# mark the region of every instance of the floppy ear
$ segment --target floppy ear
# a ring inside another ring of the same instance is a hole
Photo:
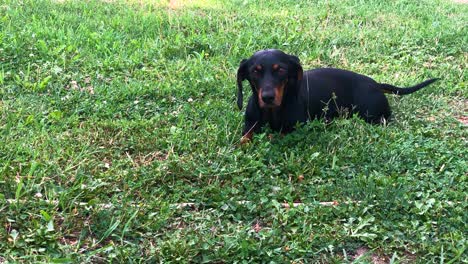
[[[300,63],[300,61],[298,57],[291,55],[289,55],[289,63],[292,70],[289,74],[291,75],[288,77],[296,79],[297,81],[302,80],[303,76],[303,69]]]
[[[248,61],[247,59],[243,59],[241,62],[237,72],[237,103],[239,110],[241,110],[243,105],[243,92],[242,81],[246,79],[248,74],[248,68],[247,70],[248,65]]]

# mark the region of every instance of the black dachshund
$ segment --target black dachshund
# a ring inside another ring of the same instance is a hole
[[[345,113],[352,114],[356,113],[367,122],[375,124],[384,122],[390,117],[391,113],[388,101],[384,93],[390,93],[400,95],[410,94],[436,81],[438,79],[430,79],[409,88],[399,88],[392,85],[378,83],[369,77],[345,70],[330,68],[321,68],[303,72],[299,59],[295,56],[286,54],[280,50],[270,49],[257,52],[248,59],[243,59],[237,73],[237,102],[239,109],[242,109],[243,102],[242,81],[248,79],[253,93],[249,100],[245,116],[245,125],[243,131],[243,142],[250,140],[254,132],[258,132],[265,124],[269,124],[273,130],[283,133],[290,133],[298,123],[302,123],[315,118],[323,118],[329,120]]]

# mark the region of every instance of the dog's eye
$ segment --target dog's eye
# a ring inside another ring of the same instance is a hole
[[[277,72],[282,75],[286,73],[286,69],[284,68],[280,68],[282,67],[278,68]]]

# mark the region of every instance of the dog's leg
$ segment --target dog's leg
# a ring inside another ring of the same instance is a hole
[[[379,124],[383,123],[383,120],[388,120],[391,114],[390,106],[389,105],[388,100],[383,93],[377,90],[372,87],[366,88],[359,89],[359,91],[365,91],[366,96],[355,96],[355,110],[359,115],[362,118],[367,122],[373,124]]]
[[[258,133],[260,131],[261,127],[260,121],[251,122],[246,120],[243,131],[241,140],[240,141],[241,144],[244,144],[249,142],[252,140],[254,133]]]
[[[256,104],[253,98],[251,97],[248,103],[246,110],[245,117],[245,121],[243,131],[242,133],[241,144],[244,144],[248,142],[252,139],[254,133],[259,132],[262,126],[264,125],[262,121],[261,115],[261,111]]]

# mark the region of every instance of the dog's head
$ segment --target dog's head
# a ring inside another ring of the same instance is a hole
[[[257,97],[260,108],[275,108],[281,106],[285,94],[296,94],[298,81],[302,79],[303,71],[299,59],[295,56],[287,54],[279,50],[270,49],[257,52],[248,59],[242,60],[238,69],[237,76],[237,85],[238,89],[237,98],[238,109],[242,109],[243,102],[242,81],[247,79],[251,86],[253,94]]]

